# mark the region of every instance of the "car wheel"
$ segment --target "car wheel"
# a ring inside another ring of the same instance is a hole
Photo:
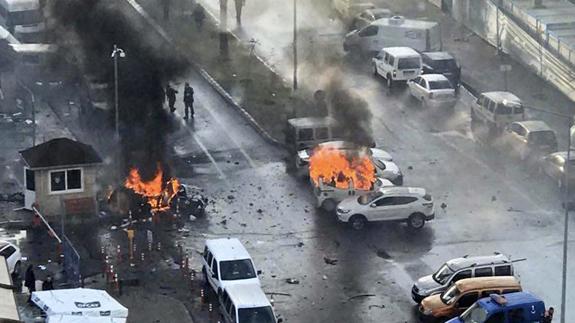
[[[19,261],[15,264],[13,272],[13,277],[18,278],[22,277],[21,276],[21,262]]]
[[[425,218],[423,214],[419,213],[414,213],[408,218],[408,222],[407,223],[410,229],[422,229],[425,224]]]
[[[324,201],[323,200],[322,207],[323,209],[329,212],[331,212],[335,210],[336,206],[336,202],[332,199],[328,199]]]
[[[359,215],[354,215],[350,218],[349,223],[351,224],[352,228],[359,231],[363,229],[364,228],[366,223],[367,223],[367,219],[362,215],[361,215],[357,214]]]
[[[391,89],[393,86],[393,80],[390,74],[387,74],[386,77],[386,84],[389,89]]]

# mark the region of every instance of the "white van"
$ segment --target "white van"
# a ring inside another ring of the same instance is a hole
[[[225,323],[250,323],[254,322],[263,323],[279,323],[283,321],[281,318],[277,319],[275,315],[272,306],[258,284],[250,284],[248,285],[234,285],[226,287],[220,296],[220,306],[221,320]]]
[[[220,295],[223,290],[231,285],[244,284],[254,284],[259,285],[260,283],[258,276],[259,272],[255,268],[254,264],[249,254],[240,241],[236,238],[224,238],[218,239],[206,240],[202,261],[203,266],[202,271],[207,283]]]
[[[406,81],[418,77],[422,72],[422,59],[420,54],[411,48],[405,47],[390,47],[388,48],[384,48],[372,59],[373,65],[374,75],[378,75],[384,77],[389,88],[391,88],[396,81]]]
[[[294,152],[304,149],[316,146],[317,144],[342,138],[342,132],[335,119],[328,117],[303,117],[301,118],[293,118],[288,120],[285,135],[286,145]]]
[[[0,24],[10,32],[20,41],[24,43],[40,43],[45,41],[45,22],[42,8],[39,0],[0,0]]]
[[[441,51],[442,45],[440,25],[436,22],[406,19],[401,16],[393,16],[395,17],[379,19],[373,22],[362,29],[350,32],[345,37],[343,46],[345,51],[357,51],[365,53],[375,53],[380,51],[384,47],[404,46],[409,47],[421,52],[430,51]]]

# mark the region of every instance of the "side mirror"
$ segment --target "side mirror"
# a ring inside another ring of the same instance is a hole
[[[261,275],[263,273],[262,270],[257,270],[257,275]]]
[[[370,205],[371,208],[375,208],[378,206],[374,203],[373,203],[371,204]]]

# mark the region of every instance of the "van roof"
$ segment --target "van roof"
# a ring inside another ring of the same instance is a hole
[[[536,296],[528,292],[517,292],[513,293],[506,294],[501,296],[505,298],[507,302],[506,301],[505,307],[511,307],[519,305],[534,303],[543,303],[543,301]],[[501,306],[489,297],[487,297],[479,300],[478,302],[481,306],[489,311],[493,309],[501,308]]]
[[[41,43],[33,44],[28,43],[26,44],[10,44],[10,45],[14,50],[15,52],[20,53],[44,53],[48,52],[50,53],[54,53],[58,50],[58,46],[53,44],[39,44]]]
[[[379,26],[389,26],[405,28],[414,29],[418,29],[427,30],[439,25],[437,22],[431,21],[420,20],[408,19],[402,19],[403,17],[398,18],[398,16],[394,16],[396,17],[378,19],[371,24]],[[401,19],[401,21],[397,20]]]
[[[537,120],[529,120],[527,121],[515,122],[522,125],[530,132],[543,131],[553,131],[553,129],[543,121]]]
[[[485,277],[471,278],[461,279],[455,283],[457,287],[460,291],[469,290],[489,288],[506,287],[521,287],[520,282],[513,276],[491,276],[489,277]]]
[[[249,283],[251,284],[233,284],[225,287],[225,290],[228,294],[230,298],[237,308],[249,308],[258,307],[271,306],[269,301],[259,285]]]
[[[214,239],[206,240],[206,245],[212,253],[219,261],[235,260],[248,259],[252,259],[248,252],[240,241],[236,238],[222,238],[220,239]]]
[[[501,102],[505,100],[513,103],[521,104],[521,100],[515,95],[513,93],[502,91],[494,91],[490,92],[485,92],[481,94],[496,102]]]
[[[292,127],[297,128],[302,128],[323,127],[327,127],[335,125],[336,123],[335,119],[328,117],[304,117],[302,118],[293,118],[288,120],[288,122]]]
[[[464,257],[452,259],[446,262],[447,266],[453,270],[453,271],[457,271],[464,268],[475,267],[494,264],[500,264],[511,263],[508,257],[502,254],[492,254],[494,255],[484,256]]]
[[[387,47],[382,49],[382,51],[384,51],[394,56],[418,56],[419,58],[420,54],[418,52],[413,49],[409,47]]]

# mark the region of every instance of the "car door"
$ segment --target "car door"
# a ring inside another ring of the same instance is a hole
[[[478,299],[479,293],[475,291],[473,291],[464,294],[460,296],[455,305],[456,311],[457,312],[452,314],[457,314],[461,313],[466,309],[475,303]]]
[[[510,147],[515,155],[521,154],[521,151],[526,148],[527,142],[527,131],[524,127],[519,124],[513,123],[510,128],[511,130],[510,141],[511,147]]]
[[[421,79],[421,77],[417,77],[413,79],[408,81],[407,83],[409,87],[411,95],[416,98],[419,99],[419,97],[418,92],[419,94],[418,87],[420,86],[419,83]]]
[[[358,34],[360,46],[363,51],[376,51],[381,49],[381,47],[377,47],[378,40],[377,39],[378,30],[378,26],[373,25],[369,25],[361,30]]]
[[[420,79],[418,90],[419,92],[419,98],[423,98],[424,99],[429,97],[429,91],[430,93],[428,81],[423,78]]]
[[[382,197],[370,203],[370,208],[367,215],[368,221],[381,221],[390,219],[393,215],[396,208],[394,204],[395,197]]]

